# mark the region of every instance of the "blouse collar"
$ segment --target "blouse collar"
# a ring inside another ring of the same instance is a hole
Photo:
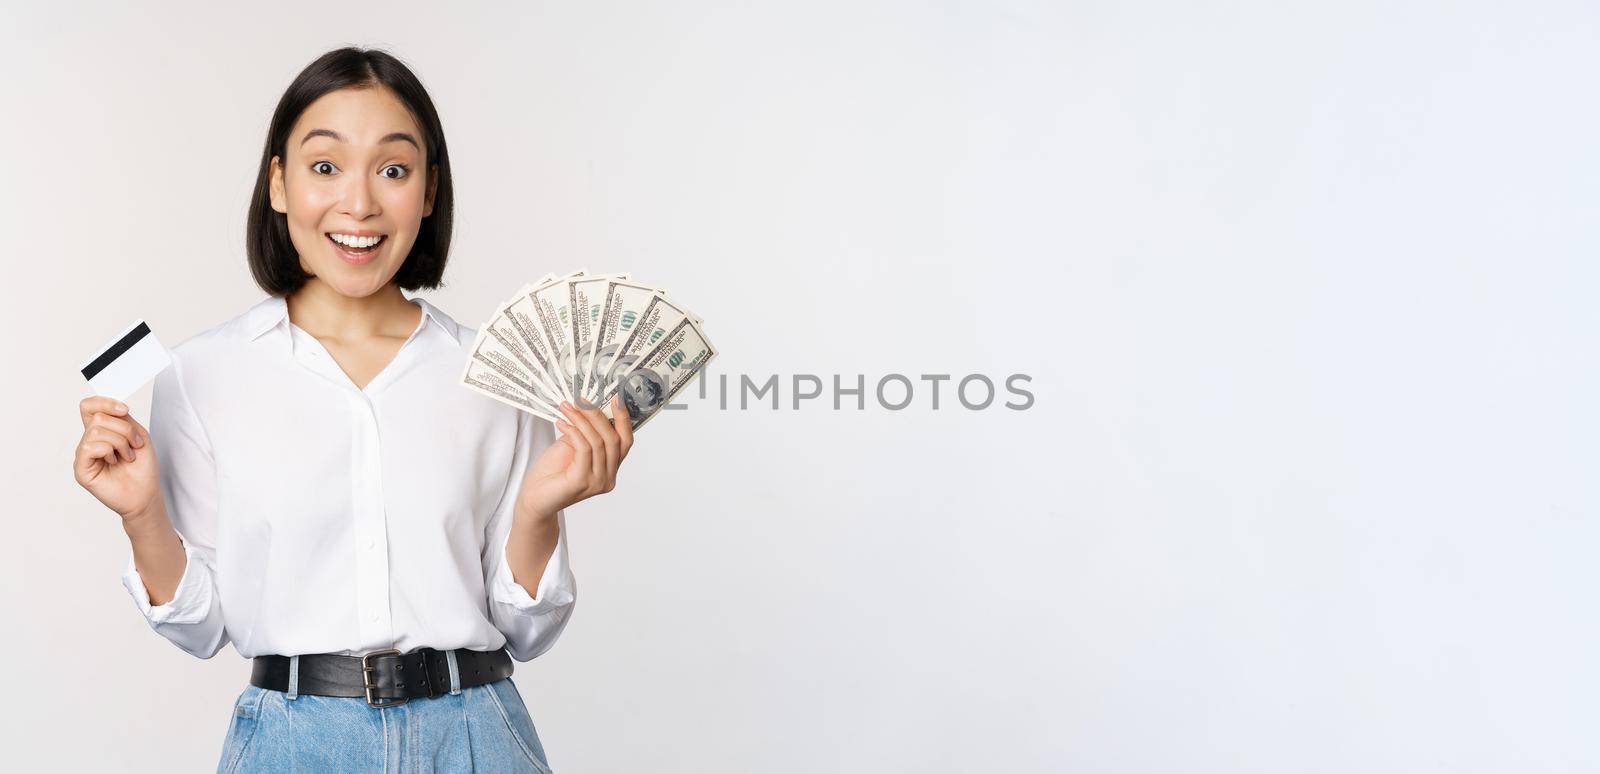
[[[287,325],[289,320],[286,300],[283,296],[271,295],[256,304],[248,310],[245,316],[245,333],[251,341],[257,339],[270,330]],[[421,297],[410,299],[422,309],[424,320],[430,320],[453,340],[458,338],[458,324],[445,313]]]

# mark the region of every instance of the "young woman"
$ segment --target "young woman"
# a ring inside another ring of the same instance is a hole
[[[612,488],[633,440],[624,406],[614,403],[615,428],[600,411],[564,405],[559,429],[457,385],[474,332],[427,302],[401,293],[440,286],[451,236],[452,188],[447,146],[433,103],[414,74],[384,52],[345,48],[323,55],[300,73],[281,99],[271,122],[246,229],[250,269],[268,298],[173,348],[173,363],[156,380],[148,432],[118,401],[98,396],[81,401],[84,433],[73,462],[77,481],[119,516],[133,547],[123,582],[154,630],[188,653],[208,659],[229,642],[252,663],[251,679],[233,707],[218,771],[384,771],[395,770],[550,771],[538,734],[510,677],[513,660],[527,661],[550,649],[570,618],[577,590],[567,557],[564,508]]]

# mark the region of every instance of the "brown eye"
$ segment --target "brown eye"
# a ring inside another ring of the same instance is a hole
[[[312,165],[311,169],[315,174],[322,175],[332,174],[337,168],[329,162],[325,161],[321,161]],[[329,171],[321,171],[319,170],[325,166]]]
[[[409,170],[403,165],[396,164],[385,167],[380,173],[387,178],[396,180],[403,179],[409,174]],[[395,170],[396,174],[388,174],[391,170]]]

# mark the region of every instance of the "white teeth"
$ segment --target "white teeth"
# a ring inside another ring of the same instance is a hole
[[[348,247],[357,248],[363,248],[370,247],[376,244],[381,240],[382,236],[356,236],[334,233],[329,235],[331,239],[340,244]]]

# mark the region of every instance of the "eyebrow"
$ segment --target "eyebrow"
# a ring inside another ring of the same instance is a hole
[[[412,135],[405,132],[393,132],[383,137],[378,144],[383,144],[395,141],[403,141],[408,142],[421,151],[420,145]],[[333,130],[317,128],[309,131],[302,140],[302,146],[313,137],[322,136],[329,137],[339,142],[345,142],[345,138]]]

